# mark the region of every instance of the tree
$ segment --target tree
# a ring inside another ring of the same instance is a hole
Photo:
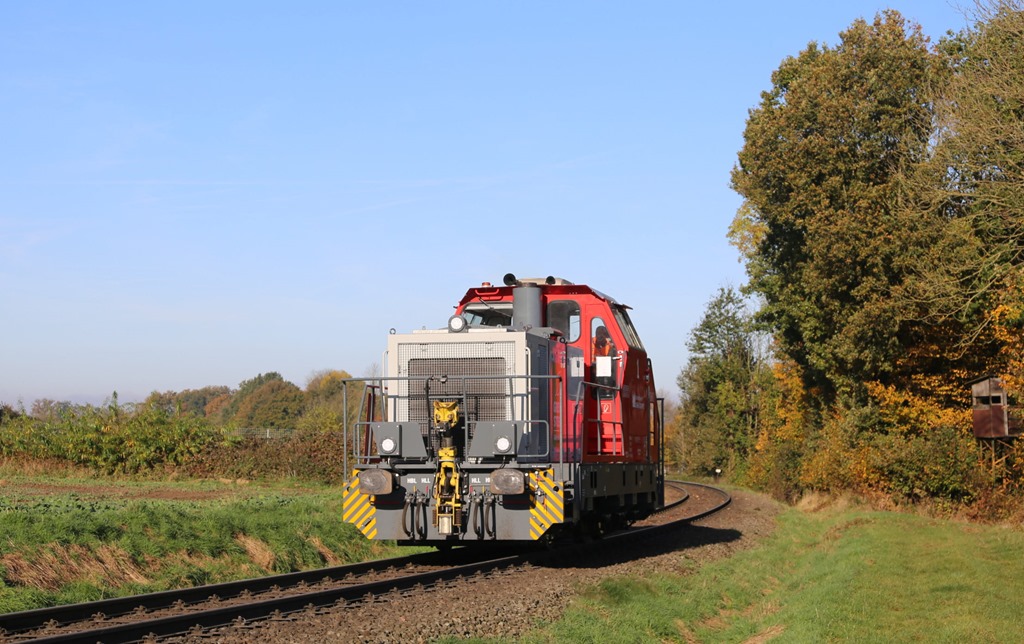
[[[8,421],[14,421],[21,417],[24,415],[8,403],[0,403],[0,425],[1,425]]]
[[[204,417],[206,408],[210,402],[219,397],[230,392],[230,388],[226,386],[206,386],[196,390],[188,389],[184,390],[177,395],[175,401],[178,413],[185,413],[200,417]]]
[[[238,389],[226,402],[216,396],[208,402],[206,410],[209,416],[210,409],[218,410],[220,422],[230,422],[239,416],[239,412],[248,397],[264,385],[271,382],[284,382],[283,377],[277,372],[269,372],[265,374],[260,373],[256,377],[240,382]]]
[[[269,380],[245,397],[235,415],[235,420],[243,426],[261,428],[294,428],[305,408],[306,399],[301,389],[288,381],[274,379]]]
[[[348,372],[339,370],[322,370],[312,373],[307,381],[306,391],[311,403],[316,404],[330,403],[335,401],[339,402],[344,388],[345,380],[352,377]]]
[[[1007,370],[1008,382],[1019,392],[1024,381],[1020,339],[1024,331],[1024,4],[1018,0],[999,0],[979,7],[975,26],[940,44],[951,74],[936,104],[938,129],[933,154],[911,174],[912,207],[941,224],[941,234],[919,265],[920,277],[913,294],[931,324],[957,328],[959,333],[953,346],[958,354],[981,358],[973,373]]]
[[[920,231],[898,208],[900,171],[926,154],[933,121],[927,92],[936,63],[918,26],[908,26],[897,11],[885,11],[870,24],[859,19],[844,33],[835,49],[811,43],[798,57],[786,59],[772,77],[773,88],[763,93],[760,105],[751,110],[731,185],[746,199],[731,230],[733,242],[745,252],[751,289],[765,298],[760,318],[774,330],[781,351],[800,365],[806,385],[826,404],[840,394],[863,399],[865,381],[890,379],[910,323],[896,296],[909,274],[907,252],[913,253]]]
[[[747,262],[751,290],[765,298],[760,317],[777,339],[778,356],[753,452],[749,452],[748,480],[790,500],[806,489],[850,489],[911,499],[929,496],[968,502],[984,489],[965,401],[967,380],[987,371],[999,372],[1019,392],[1024,385],[1024,15],[1021,0],[994,0],[974,26],[930,51],[918,28],[907,26],[897,12],[883,12],[871,25],[857,20],[834,49],[814,44],[781,64],[759,106],[751,112],[732,184],[745,200],[728,234]],[[697,427],[715,430],[704,435],[716,458],[743,452],[712,438],[739,435],[730,421],[729,397],[720,395],[713,364],[691,363],[681,380],[706,400]]]
[[[56,401],[51,399],[43,398],[34,401],[29,415],[38,420],[50,421],[55,420],[75,409],[75,405],[69,401]]]
[[[677,380],[681,392],[676,431],[682,458],[687,469],[705,474],[719,467],[731,473],[744,467],[758,437],[762,404],[766,391],[772,388],[772,378],[761,335],[757,333],[743,297],[732,288],[722,288],[709,303],[699,324],[692,331],[687,346],[692,356]]]
[[[188,389],[179,392],[170,391],[162,392],[153,391],[143,402],[143,406],[159,408],[171,414],[178,413],[187,414],[199,417],[203,417],[207,415],[206,409],[213,400],[230,393],[230,389],[225,386],[209,386],[194,390]]]

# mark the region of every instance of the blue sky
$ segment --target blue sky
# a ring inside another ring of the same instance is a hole
[[[276,371],[301,387],[315,370],[344,369],[359,376],[380,361],[388,328],[442,327],[465,288],[512,272],[520,276],[555,275],[590,285],[633,307],[633,319],[654,361],[659,390],[676,396],[675,377],[686,360],[685,339],[720,286],[744,284],[744,271],[724,234],[741,201],[728,187],[747,116],[782,60],[815,41],[831,44],[854,21],[892,5],[934,38],[967,25],[961,10],[943,0],[713,3],[663,2],[92,2],[39,0],[0,3],[0,402],[30,404],[38,398],[100,403],[116,389],[122,401],[140,400],[150,392],[237,384],[261,372]]]

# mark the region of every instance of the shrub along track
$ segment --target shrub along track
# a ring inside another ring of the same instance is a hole
[[[709,486],[686,484],[664,511],[631,529],[592,542],[516,553],[507,548],[461,548],[445,554],[431,553],[285,575],[0,616],[0,627],[8,632],[2,641],[104,642],[135,641],[153,633],[163,637],[178,635],[192,640],[243,641],[281,637],[292,641],[312,632],[305,626],[310,622],[341,614],[349,617],[308,640],[384,641],[470,635],[513,635],[522,630],[522,622],[542,615],[543,594],[522,591],[537,586],[535,582],[524,583],[523,578],[536,575],[578,579],[578,570],[596,570],[674,550],[702,527],[680,528],[729,505],[730,495]],[[497,617],[497,631],[476,610],[481,596],[497,597],[506,593],[504,589],[514,589],[506,601],[484,612]],[[733,530],[701,535],[699,544],[724,543],[736,538]],[[292,629],[291,634],[275,634],[276,628]],[[207,629],[232,624],[212,633]],[[477,623],[483,629],[465,626]],[[521,624],[510,629],[501,625]]]

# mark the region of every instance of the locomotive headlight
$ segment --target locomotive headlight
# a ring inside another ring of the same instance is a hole
[[[390,494],[393,489],[393,483],[391,473],[384,470],[374,469],[358,472],[359,490],[360,493],[370,495],[383,495]]]
[[[448,328],[450,332],[456,333],[464,331],[468,327],[468,323],[466,319],[460,315],[452,315],[448,321]]]
[[[490,491],[494,494],[522,494],[525,490],[525,478],[523,472],[518,470],[504,469],[498,469],[491,472],[490,481]]]
[[[386,437],[381,440],[380,445],[380,452],[385,455],[392,455],[396,452],[398,445],[395,439],[390,437]]]
[[[501,436],[495,440],[495,450],[497,453],[504,454],[508,453],[511,450],[512,444],[511,440],[505,436]]]

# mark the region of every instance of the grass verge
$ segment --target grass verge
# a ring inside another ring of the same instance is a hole
[[[395,550],[379,543],[367,541],[340,518],[340,493],[337,489],[287,486],[259,487],[212,482],[163,484],[142,482],[117,483],[109,480],[58,485],[49,480],[15,478],[0,482],[0,613],[266,575],[389,556]]]
[[[1020,530],[864,510],[828,510],[811,514],[790,508],[781,515],[779,530],[761,546],[695,570],[692,575],[609,579],[584,592],[560,621],[535,631],[526,641],[557,642],[787,642],[855,641],[1001,642],[1018,640],[1024,629],[1024,616],[1015,605],[1024,585],[1024,534]]]

